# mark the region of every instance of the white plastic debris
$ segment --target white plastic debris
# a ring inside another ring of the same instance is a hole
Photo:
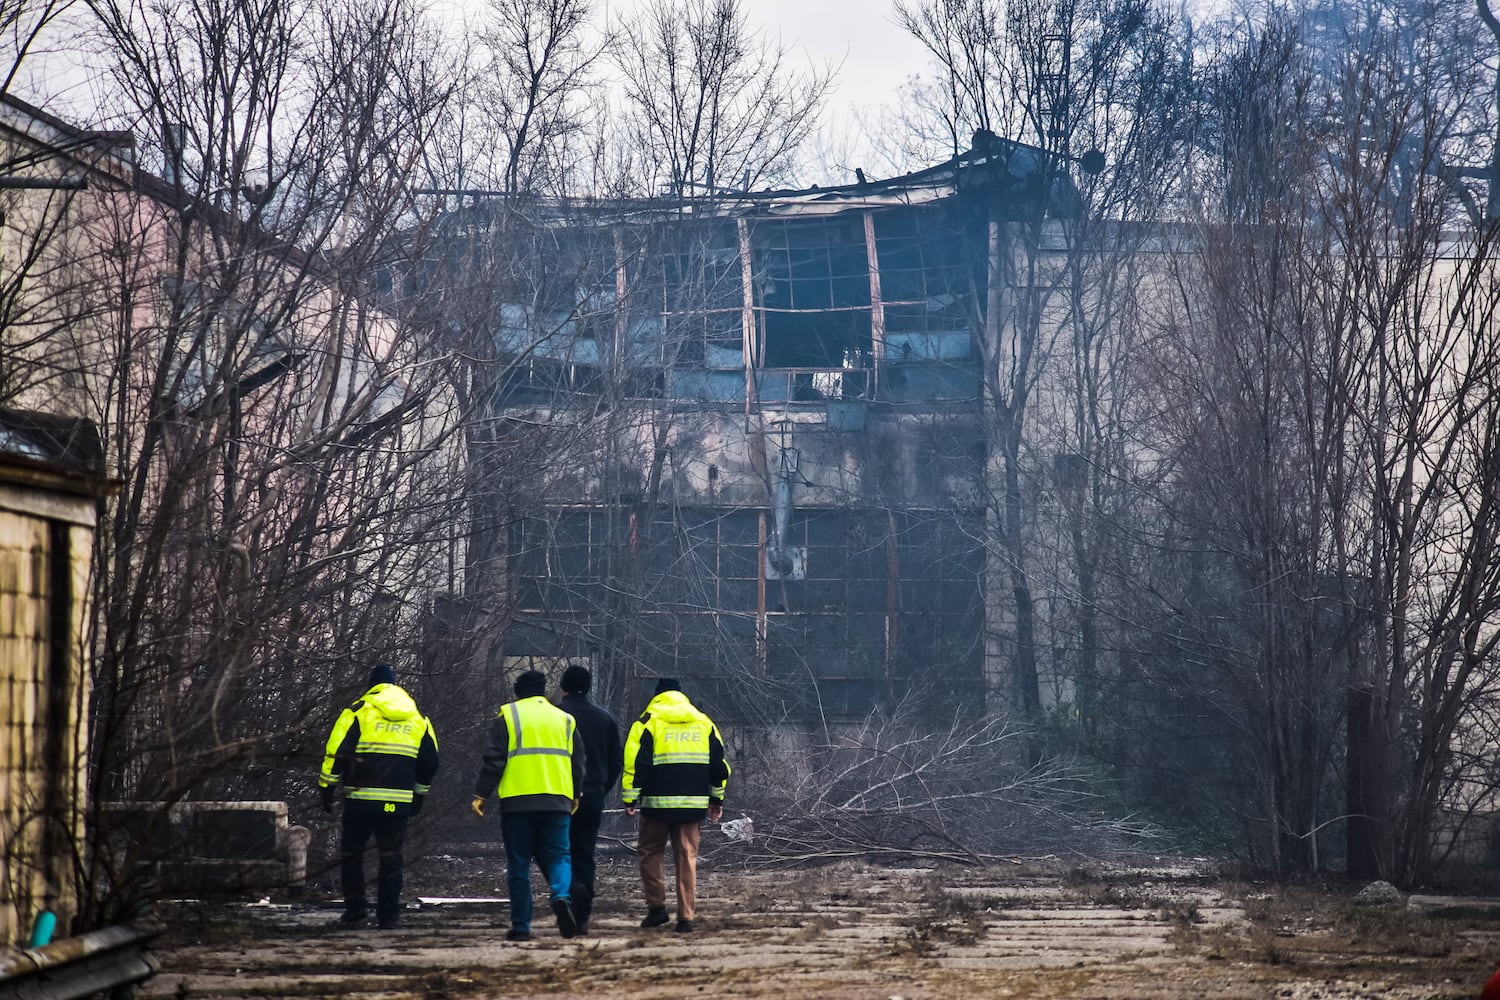
[[[750,817],[724,822],[721,827],[727,838],[731,840],[749,842],[753,837],[753,821]]]

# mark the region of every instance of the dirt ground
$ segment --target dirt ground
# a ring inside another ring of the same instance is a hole
[[[1286,998],[1290,1000],[1473,1000],[1500,955],[1500,904],[1415,896],[1395,905],[1356,905],[1342,888],[1291,888],[1221,880],[1200,863],[1123,866],[1048,859],[989,867],[897,868],[850,862],[780,871],[746,870],[709,857],[700,872],[699,923],[691,936],[637,926],[642,911],[633,859],[619,851],[601,864],[600,896],[590,936],[564,941],[549,920],[538,920],[533,941],[514,945],[503,940],[508,924],[504,903],[417,903],[418,896],[496,896],[503,881],[502,863],[492,850],[479,857],[435,856],[410,865],[402,926],[394,931],[333,929],[338,911],[327,875],[308,899],[172,904],[160,909],[170,926],[155,949],[163,970],[138,995],[163,998],[336,997],[346,1000],[473,997],[642,998],[748,997],[907,1000],[934,998]]]

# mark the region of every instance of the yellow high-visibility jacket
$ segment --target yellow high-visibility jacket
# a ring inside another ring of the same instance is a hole
[[[539,695],[524,698],[502,705],[491,728],[473,795],[483,798],[498,792],[502,813],[534,811],[571,811],[577,791],[582,785],[586,754],[573,717]]]
[[[693,705],[681,691],[667,691],[655,696],[632,726],[626,742],[621,796],[625,805],[636,805],[649,815],[672,823],[702,820],[710,804],[722,804],[731,770],[725,757],[722,739],[714,723]]]
[[[345,786],[347,804],[368,803],[384,812],[407,813],[415,796],[427,794],[439,763],[438,745],[430,720],[422,716],[411,696],[397,684],[377,684],[341,713],[328,738],[319,783],[320,787]]]

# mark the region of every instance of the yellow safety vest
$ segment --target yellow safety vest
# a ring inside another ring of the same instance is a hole
[[[557,795],[571,799],[575,797],[572,767],[572,757],[576,723],[572,716],[553,705],[543,696],[533,696],[502,705],[499,715],[505,720],[508,732],[506,761],[498,789],[500,799],[530,795]]]

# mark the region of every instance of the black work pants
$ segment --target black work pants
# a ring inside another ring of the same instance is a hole
[[[573,911],[578,922],[587,922],[592,911],[595,892],[596,862],[595,856],[604,805],[605,794],[601,792],[584,792],[577,810],[572,817],[569,830],[572,871],[570,892]]]
[[[346,914],[364,914],[368,907],[365,891],[363,855],[367,841],[374,836],[379,856],[376,916],[380,925],[395,925],[401,912],[400,897],[403,879],[402,850],[408,817],[405,813],[384,813],[382,803],[349,802],[345,804],[342,819],[341,844],[341,881]]]

